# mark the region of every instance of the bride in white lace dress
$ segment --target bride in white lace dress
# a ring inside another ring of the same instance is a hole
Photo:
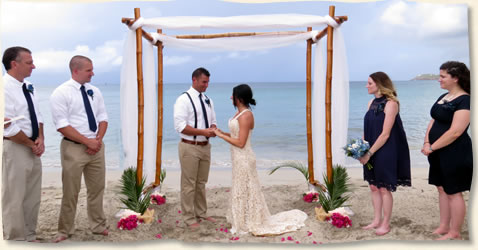
[[[288,232],[295,231],[304,226],[304,222],[308,215],[302,211],[296,209],[271,215],[268,208],[263,195],[256,168],[256,158],[251,146],[250,140],[254,123],[254,119],[253,114],[250,110],[250,105],[255,105],[255,101],[252,97],[252,90],[247,84],[242,84],[234,87],[232,96],[233,104],[239,111],[229,121],[229,127],[230,133],[226,133],[218,129],[215,131],[217,136],[231,144],[232,177],[230,206],[228,210],[227,221],[232,224],[231,233],[236,234],[252,233],[254,235],[259,236],[276,235]]]

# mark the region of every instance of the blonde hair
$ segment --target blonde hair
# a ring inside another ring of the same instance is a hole
[[[386,97],[387,100],[395,101],[400,106],[399,100],[398,100],[396,91],[393,83],[387,74],[383,72],[377,72],[373,73],[369,76],[376,84],[380,94],[381,94]]]

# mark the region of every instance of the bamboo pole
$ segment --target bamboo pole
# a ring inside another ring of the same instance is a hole
[[[234,37],[252,36],[256,36],[263,35],[261,36],[274,35],[292,35],[306,33],[305,31],[285,31],[283,32],[236,32],[230,33],[208,34],[186,35],[176,35],[175,37],[179,39],[211,39],[215,38]]]
[[[329,25],[327,28],[327,58],[326,81],[326,90],[325,105],[326,111],[325,109],[326,115],[326,154],[327,172],[327,176],[330,183],[332,183],[332,161],[331,138],[331,132],[332,128],[331,119],[331,94],[332,74],[333,52],[333,27]],[[332,18],[335,13],[335,6],[329,6],[329,14]]]
[[[137,177],[136,182],[138,186],[142,182],[143,170],[143,150],[144,142],[143,144],[144,130],[144,95],[143,84],[142,47],[142,29],[136,29],[136,50],[137,72],[138,98],[138,140],[137,163]],[[134,8],[135,20],[140,18],[140,8]]]
[[[324,28],[316,37],[315,39],[316,43],[318,41],[326,35],[327,35],[328,27]],[[348,17],[346,16],[339,16],[341,17],[337,17],[333,18],[337,21],[338,24],[342,24],[343,22],[348,20]]]
[[[313,184],[315,182],[314,177],[313,155],[312,132],[311,104],[312,94],[312,83],[311,79],[312,65],[311,60],[312,62],[312,39],[307,40],[306,59],[306,108],[307,130],[307,135],[308,157],[308,165],[309,179],[309,183]],[[307,30],[310,31],[312,30],[312,27],[308,27]]]
[[[158,54],[158,105],[157,130],[157,139],[156,162],[156,170],[155,181],[154,185],[155,187],[160,185],[161,166],[162,160],[162,149],[163,127],[163,49],[162,42],[158,41],[157,45],[158,49],[157,48]],[[162,34],[162,30],[158,29],[157,32]]]

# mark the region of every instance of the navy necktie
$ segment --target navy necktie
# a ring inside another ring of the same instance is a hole
[[[96,132],[97,128],[96,122],[90,103],[84,86],[83,84],[80,88],[82,95],[85,108],[88,119],[89,127],[92,132]]]
[[[203,104],[202,98],[202,94],[200,94],[199,97],[202,109],[205,122],[206,128],[209,128],[209,122],[208,124],[207,114],[204,103]]]
[[[34,107],[32,99],[29,92],[26,87],[26,84],[24,83],[23,82],[22,89],[27,102],[32,126],[32,135],[31,140],[35,141],[37,138],[39,134],[39,130],[37,118]]]

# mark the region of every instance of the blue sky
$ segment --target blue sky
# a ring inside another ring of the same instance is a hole
[[[203,0],[147,1],[143,2],[125,1],[83,3],[79,2],[22,2],[7,0],[0,0],[1,8],[1,49],[17,45],[24,46],[32,50],[36,67],[29,81],[39,84],[59,84],[69,78],[68,61],[74,54],[83,54],[93,59],[96,75],[92,81],[96,83],[119,83],[119,72],[122,60],[123,40],[128,29],[120,20],[124,17],[133,17],[133,9],[137,7],[141,8],[141,15],[146,18],[164,16],[226,16],[260,14],[293,13],[320,15],[328,15],[328,5],[336,5],[336,15],[347,15],[350,19],[342,25],[346,44],[351,81],[365,81],[370,73],[377,71],[385,71],[395,80],[408,80],[421,73],[437,73],[441,63],[448,60],[458,60],[469,64],[468,10],[466,4],[442,4],[407,1],[347,2],[309,1],[249,4],[238,1]],[[305,43],[282,48],[263,51],[245,52],[202,53],[169,49],[165,49],[165,83],[190,82],[191,71],[201,65],[207,68],[212,72],[211,82],[256,82],[305,81]],[[223,31],[209,30],[204,33],[234,32],[234,30]],[[165,30],[165,34],[175,34],[179,31]],[[189,34],[194,32],[180,31],[184,34]]]

